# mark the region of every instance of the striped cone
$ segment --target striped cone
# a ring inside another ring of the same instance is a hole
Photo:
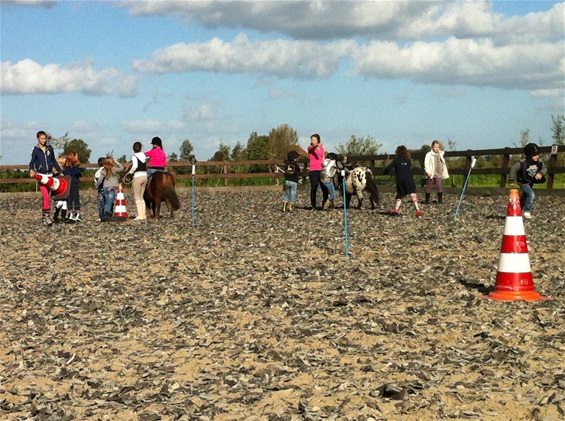
[[[495,300],[506,301],[524,300],[529,301],[548,299],[535,291],[531,270],[518,190],[513,188],[510,192],[508,208],[507,212],[496,281],[494,291],[485,297]]]
[[[52,196],[62,196],[66,193],[68,193],[69,185],[68,179],[64,177],[56,178],[52,176],[41,174],[36,173],[34,177],[38,182],[40,184],[48,188],[52,192]]]
[[[128,220],[128,216],[126,208],[126,203],[122,185],[121,182],[118,186],[118,191],[116,197],[115,205],[114,210],[114,219]]]

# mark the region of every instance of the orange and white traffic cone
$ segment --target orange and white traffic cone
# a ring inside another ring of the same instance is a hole
[[[114,220],[127,220],[128,216],[126,207],[126,203],[122,185],[121,182],[118,186],[118,191],[116,197],[114,212]]]
[[[514,189],[510,191],[508,208],[507,212],[496,280],[494,291],[483,298],[489,298],[494,300],[505,301],[525,300],[528,301],[545,300],[550,299],[541,295],[535,291],[531,270],[523,221],[518,190]]]
[[[46,187],[51,191],[51,195],[63,198],[63,197],[68,191],[70,183],[67,177],[62,177],[56,178],[52,176],[41,174],[36,173],[34,177],[38,182],[40,184]]]

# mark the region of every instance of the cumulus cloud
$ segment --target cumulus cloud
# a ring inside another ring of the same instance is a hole
[[[486,0],[462,1],[458,0],[419,1],[407,0],[385,1],[376,0],[370,1],[268,1],[254,0],[225,2],[212,0],[189,2],[167,1],[155,2],[128,0],[121,3],[133,15],[140,16],[163,15],[179,16],[189,24],[202,24],[211,28],[247,28],[261,32],[280,33],[299,39],[329,40],[346,37],[357,37],[387,39],[398,38],[412,40],[450,35],[458,37],[486,36],[505,39],[509,36],[548,40],[563,36],[564,3],[557,4],[549,11],[529,14],[525,16],[506,17],[492,12],[492,1]]]
[[[140,120],[128,121],[123,124],[124,129],[134,134],[141,134],[145,135],[148,133],[153,133],[165,131],[168,132],[177,132],[185,129],[186,125],[184,122],[175,120],[171,121],[162,121],[157,119],[153,119]]]
[[[56,5],[59,1],[51,0],[2,0],[2,4],[13,6],[38,6],[46,8],[50,8]]]
[[[246,35],[240,34],[231,42],[226,42],[218,38],[214,38],[208,42],[190,43],[179,43],[157,51],[152,60],[135,60],[132,65],[137,71],[157,73],[200,71],[210,71],[232,73],[252,73],[273,75],[281,77],[327,77],[336,71],[340,60],[356,44],[352,41],[344,40],[322,45],[311,41],[291,41],[283,40],[249,41]]]
[[[76,92],[81,92],[87,95],[112,95],[116,94],[123,97],[135,96],[137,92],[138,78],[124,73],[116,69],[105,69],[101,71],[96,71],[90,62],[81,62],[72,64],[66,67],[62,67],[58,64],[52,64],[42,65],[30,59],[25,59],[15,63],[9,61],[1,62],[0,92],[5,95],[28,94],[54,94]]]

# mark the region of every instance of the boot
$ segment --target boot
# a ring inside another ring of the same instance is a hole
[[[77,222],[82,222],[82,219],[80,217],[80,211],[76,211],[74,217],[74,221]]]
[[[437,193],[438,197],[438,204],[442,204],[443,202],[443,193],[439,193],[439,192]]]
[[[67,211],[66,209],[62,209],[61,212],[61,222],[65,222],[67,221],[66,219],[67,215]]]
[[[75,217],[75,213],[74,211],[70,211],[66,220],[67,223],[74,223],[76,222]]]
[[[294,202],[290,202],[288,206],[288,211],[292,213],[293,212],[295,207],[295,203]]]
[[[327,209],[331,209],[330,210],[335,208],[334,200],[333,199],[329,199],[327,203]]]
[[[145,206],[145,202],[143,201],[136,201],[137,214],[135,219],[134,217],[134,219],[135,221],[146,220]]]
[[[42,211],[42,223],[47,226],[53,225],[52,224],[53,222],[50,217],[50,209],[47,209]]]
[[[56,208],[54,213],[53,222],[55,223],[59,223],[61,222],[61,218],[60,220],[59,215],[61,210],[60,208]]]
[[[287,209],[290,210],[288,206],[289,202],[288,204],[288,201],[283,201],[282,213],[283,212],[287,211]]]
[[[431,203],[430,202],[430,198],[431,194],[429,193],[425,193],[425,201],[422,203],[427,204]]]

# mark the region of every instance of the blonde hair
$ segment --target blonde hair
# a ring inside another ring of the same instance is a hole
[[[76,151],[69,151],[66,160],[65,168],[70,168],[74,166],[80,165],[80,161],[78,157],[78,155]]]

